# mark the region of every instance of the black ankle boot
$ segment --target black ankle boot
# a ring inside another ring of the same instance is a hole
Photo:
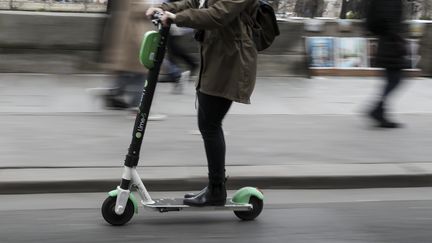
[[[130,107],[131,106],[121,99],[122,98],[117,96],[111,95],[105,95],[104,98],[105,106],[110,109],[126,109]]]
[[[192,198],[197,196],[203,193],[207,190],[207,187],[206,187],[200,191],[196,193],[186,193],[184,196],[184,198]]]
[[[186,193],[184,196],[184,198],[192,198],[204,193],[207,189],[207,187],[206,187],[201,190],[202,191],[191,193]],[[225,177],[224,180],[225,185],[226,183],[226,182],[228,178],[229,177]]]
[[[374,120],[377,121],[381,121],[383,118],[383,114],[384,112],[382,107],[379,106],[375,108],[369,112],[369,116]]]
[[[383,128],[399,128],[403,126],[399,123],[394,122],[389,120],[387,117],[385,110],[383,107],[384,106],[377,106],[376,108],[372,110],[369,114],[369,117],[376,122],[377,126]]]
[[[199,193],[194,197],[190,198],[186,198],[184,199],[184,203],[185,205],[201,207],[204,206],[221,206],[225,205],[227,196],[226,190],[224,182],[216,183],[215,184],[214,182],[209,184],[209,186],[205,188]]]

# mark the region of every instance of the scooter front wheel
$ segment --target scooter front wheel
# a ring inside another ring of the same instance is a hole
[[[116,202],[117,197],[113,197],[109,196],[104,202],[101,209],[103,218],[110,224],[116,226],[120,226],[125,224],[130,221],[134,214],[134,206],[131,200],[129,199],[128,199],[125,210],[124,210],[123,214],[119,215],[115,212],[115,208]]]
[[[245,221],[249,221],[253,220],[257,217],[259,216],[262,211],[263,207],[263,200],[260,199],[254,196],[251,196],[248,203],[252,205],[252,209],[249,211],[234,211],[234,214],[239,218]]]

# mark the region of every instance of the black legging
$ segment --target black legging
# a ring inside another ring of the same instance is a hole
[[[384,87],[380,102],[380,106],[385,106],[389,95],[400,85],[402,78],[402,70],[398,69],[386,69],[386,83]]]
[[[199,105],[198,106],[198,126],[203,138],[204,142],[208,165],[210,183],[221,183],[225,178],[225,160],[226,148],[222,126],[222,121],[227,113],[233,101],[223,98],[204,94],[198,91],[197,93]]]

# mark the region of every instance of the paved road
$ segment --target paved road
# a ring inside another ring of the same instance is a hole
[[[240,222],[229,212],[174,213],[162,214],[147,212],[137,216],[125,227],[109,227],[101,218],[98,205],[104,198],[104,194],[60,194],[0,196],[0,242],[7,242],[126,242],[281,242],[302,243],[377,242],[381,243],[430,242],[432,222],[432,188],[412,188],[408,189],[339,190],[305,191],[265,191],[266,199],[266,207],[261,216],[255,222]],[[181,195],[180,191],[172,194]]]
[[[317,188],[339,188],[350,187],[431,185],[432,129],[431,80],[419,78],[406,80],[406,89],[399,93],[394,107],[399,120],[407,124],[407,128],[390,131],[372,129],[360,114],[366,109],[382,82],[379,78],[355,78],[339,77],[310,79],[286,77],[273,78],[259,78],[251,105],[234,104],[224,124],[228,146],[227,155],[228,174],[234,177],[279,176],[283,179],[306,178]],[[133,120],[131,112],[107,111],[102,109],[100,100],[85,91],[89,88],[106,86],[110,77],[97,75],[64,75],[0,74],[0,193],[35,192],[58,192],[46,186],[54,185],[58,188],[65,188],[64,184],[51,182],[75,183],[72,191],[79,191],[82,186],[74,182],[90,181],[101,186],[88,191],[96,191],[116,184],[130,139]],[[143,178],[157,178],[164,182],[170,179],[194,180],[206,174],[205,157],[200,136],[193,132],[196,128],[195,94],[192,84],[186,84],[184,95],[171,95],[171,84],[159,84],[153,111],[168,114],[168,120],[149,123],[140,162]],[[341,183],[339,179],[333,180],[335,176],[350,178],[354,176],[357,180]],[[323,183],[309,176],[330,178],[330,184]],[[377,183],[377,176],[384,178],[383,182]],[[284,186],[292,188],[292,180]],[[294,188],[306,188],[299,185],[295,183]],[[160,185],[159,190],[167,190]],[[193,186],[177,189],[185,190]],[[275,182],[268,177],[268,182]]]
[[[430,92],[432,85],[431,79],[411,79],[406,81],[406,89],[399,96],[395,105],[399,120],[407,124],[407,128],[393,131],[372,130],[358,112],[363,112],[381,82],[378,78],[353,78],[341,77],[309,79],[286,77],[275,78],[262,78],[258,80],[252,106],[235,104],[225,122],[228,147],[227,162],[232,165],[330,163],[373,163],[430,162],[432,139],[432,109]],[[130,113],[101,110],[100,102],[84,90],[88,88],[108,85],[109,77],[97,75],[38,75],[0,74],[0,167],[119,166],[122,162],[130,140],[133,118]],[[149,124],[144,144],[142,165],[161,166],[192,166],[205,165],[201,137],[190,132],[197,129],[194,104],[195,97],[192,84],[185,85],[185,95],[170,95],[171,84],[159,84],[153,111],[168,114],[168,120],[161,122],[153,122]]]
[[[408,123],[408,128],[392,131],[373,130],[362,117],[355,116],[303,115],[234,115],[227,117],[225,124],[227,146],[227,165],[267,165],[318,164],[385,163],[418,163],[431,162],[432,152],[430,148],[432,144],[432,115],[416,115],[402,115],[398,118]],[[124,116],[108,115],[3,115],[0,120],[0,167],[56,167],[117,166],[121,165],[130,142],[133,119]],[[149,123],[143,146],[140,165],[151,166],[205,166],[205,156],[200,135],[192,133],[196,128],[196,118],[192,116],[171,116],[166,121]]]
[[[251,105],[234,104],[229,114],[293,114],[297,115],[314,114],[337,114],[341,115],[362,113],[378,92],[383,82],[381,77],[368,78],[362,77],[321,77],[310,79],[291,77],[262,77],[257,80]],[[0,113],[46,113],[104,112],[99,101],[86,90],[97,87],[109,87],[110,77],[98,75],[49,75],[27,74],[0,74]],[[395,107],[391,110],[398,113],[413,113],[417,114],[432,113],[431,97],[432,84],[431,79],[416,78],[405,80],[404,89],[396,93]],[[158,85],[152,110],[170,115],[195,115],[195,90],[192,83],[186,84],[183,95],[171,95],[172,84],[162,83]]]

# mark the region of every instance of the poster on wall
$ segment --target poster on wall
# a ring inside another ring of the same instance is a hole
[[[331,37],[308,37],[306,40],[306,44],[307,52],[309,60],[310,67],[334,67],[335,63],[334,62],[334,39]]]
[[[365,38],[350,38],[337,38],[336,43],[336,66],[340,68],[364,68],[368,66],[367,59],[367,42]]]

